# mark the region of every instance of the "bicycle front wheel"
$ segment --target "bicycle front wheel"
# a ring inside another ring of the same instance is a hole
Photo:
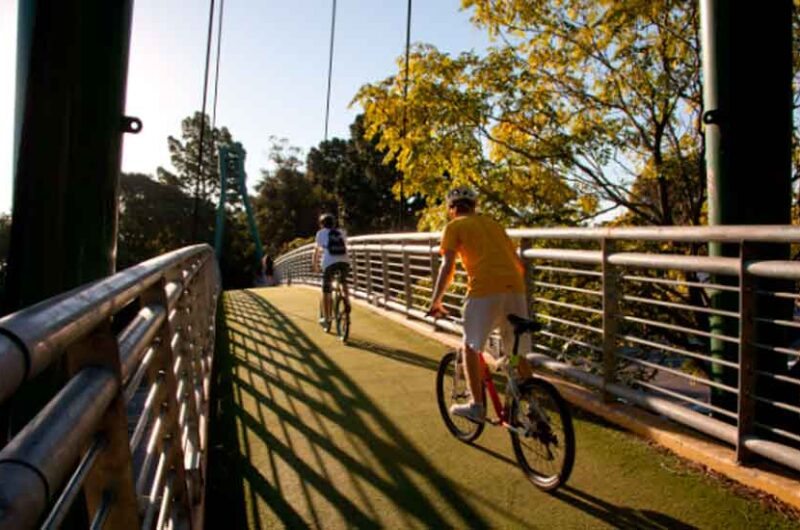
[[[510,431],[515,456],[524,473],[533,484],[544,491],[553,491],[568,480],[574,463],[575,453],[575,436],[570,412],[567,403],[552,384],[547,381],[537,378],[525,384],[519,399],[512,401],[510,415],[512,425],[517,431]]]
[[[345,299],[343,295],[338,295],[335,301],[335,309],[337,334],[342,341],[346,342],[349,336],[350,326],[350,312]]]
[[[437,372],[436,384],[437,400],[440,412],[447,428],[457,438],[465,442],[472,442],[483,432],[484,424],[479,424],[458,416],[451,415],[449,409],[452,404],[461,404],[470,402],[470,394],[465,376],[463,372],[463,366],[457,363],[457,352],[449,352],[441,359]]]

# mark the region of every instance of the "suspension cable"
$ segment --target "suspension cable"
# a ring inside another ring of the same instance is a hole
[[[327,141],[328,137],[329,116],[331,92],[332,70],[333,63],[334,43],[335,29],[336,7],[336,0],[333,0],[331,28],[329,52],[329,66],[327,84],[327,91],[325,117],[324,140]]]
[[[408,0],[407,13],[406,36],[405,59],[405,73],[403,91],[403,109],[402,136],[405,141],[407,131],[407,97],[408,89],[409,67],[410,34],[411,28],[411,18],[412,0]],[[405,199],[404,186],[405,174],[401,172],[400,191],[400,198],[399,227],[403,229],[405,213]]]
[[[200,182],[202,177],[204,146],[205,118],[207,99],[209,70],[213,28],[215,0],[211,0],[210,3],[206,53],[201,117],[198,154],[198,160],[197,177],[195,185],[195,193],[193,210],[192,237],[193,242],[198,241],[198,212],[200,188]]]
[[[224,0],[220,0],[219,18],[217,36],[217,46],[216,61],[214,85],[214,91],[212,109],[212,123],[211,125],[212,135],[214,134],[216,121],[217,102],[219,78],[220,59],[221,51],[222,32],[224,8]],[[214,140],[216,141],[216,136],[214,136]]]

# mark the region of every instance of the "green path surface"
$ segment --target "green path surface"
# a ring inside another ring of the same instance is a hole
[[[219,338],[215,385],[216,409],[212,427],[206,528],[559,528],[685,529],[690,528],[796,528],[798,523],[734,494],[631,436],[580,416],[576,421],[577,459],[569,484],[551,496],[530,485],[515,464],[508,435],[501,429],[489,427],[475,445],[462,444],[449,434],[440,419],[435,396],[435,369],[446,348],[364,309],[354,307],[351,345],[344,346],[332,335],[325,335],[316,323],[317,294],[301,287],[225,292]]]

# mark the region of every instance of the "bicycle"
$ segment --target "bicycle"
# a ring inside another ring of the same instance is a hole
[[[336,326],[336,333],[342,342],[346,342],[349,338],[350,324],[350,304],[348,299],[344,292],[344,288],[341,279],[333,277],[332,302],[333,319],[329,320],[324,320],[324,296],[320,298],[319,311],[319,318],[322,328],[326,333],[330,332],[332,321]]]
[[[509,322],[513,325],[515,337],[513,351],[506,364],[505,400],[502,404],[483,354],[479,355],[479,364],[482,375],[484,404],[487,390],[497,418],[493,419],[487,418],[485,423],[476,423],[466,418],[450,415],[449,408],[452,403],[464,403],[469,401],[470,394],[463,370],[463,351],[449,352],[441,359],[437,372],[436,387],[439,410],[448,429],[456,438],[467,443],[473,442],[479,437],[487,423],[505,428],[509,431],[516,460],[527,477],[535,486],[550,493],[568,480],[574,463],[575,453],[575,440],[571,414],[565,400],[551,383],[537,376],[520,384],[517,375],[519,337],[522,333],[538,331],[540,327],[538,323],[513,315],[508,315]],[[449,382],[449,391],[444,390]]]

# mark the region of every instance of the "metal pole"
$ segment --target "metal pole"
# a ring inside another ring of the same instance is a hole
[[[604,238],[601,243],[602,247],[602,270],[603,314],[602,318],[603,336],[602,346],[603,352],[603,397],[606,402],[611,402],[615,399],[608,390],[609,386],[616,382],[616,370],[617,336],[619,321],[618,315],[619,311],[619,295],[620,287],[617,269],[609,263],[609,256],[614,253],[615,245],[614,240]]]
[[[221,145],[219,152],[220,195],[217,212],[215,232],[215,254],[218,260],[220,260],[223,252],[224,222],[225,220],[225,206],[227,199],[226,183],[228,177],[229,151],[227,147]]]
[[[331,27],[330,41],[329,58],[329,67],[327,83],[327,91],[325,117],[324,141],[327,141],[328,137],[329,114],[330,106],[331,85],[334,47],[335,26],[336,10],[336,0],[333,0],[332,8]]]
[[[405,54],[405,71],[403,91],[403,128],[402,133],[404,140],[407,132],[407,108],[406,110],[408,88],[409,68],[410,36],[412,0],[408,0],[407,9],[406,39]],[[406,206],[405,201],[404,181],[405,177],[404,173],[401,173],[400,190],[400,200],[399,227],[402,231],[404,228],[405,210]]]
[[[792,1],[777,0],[755,10],[744,4],[722,0],[701,0],[704,94],[704,116],[710,225],[759,224],[789,224],[791,220],[792,50]],[[738,298],[735,292],[719,291],[710,294],[713,308],[738,311]],[[737,336],[739,324],[734,318],[712,317],[709,322],[712,333]],[[715,357],[736,361],[739,352],[730,344],[712,338],[709,348]],[[788,259],[788,247],[776,245],[753,250],[759,259]],[[737,385],[737,372],[713,363],[711,369],[715,380],[733,386]],[[737,257],[738,245],[713,243],[709,245],[709,255]],[[730,395],[714,392],[714,403],[736,411],[736,400]],[[772,309],[778,317],[791,319],[790,304],[775,304]],[[713,283],[736,285],[735,277],[712,278]],[[758,53],[751,49],[757,45]]]
[[[202,178],[204,147],[206,109],[208,86],[208,80],[212,40],[213,25],[215,0],[211,0],[210,3],[207,36],[207,42],[203,91],[199,138],[198,155],[197,177],[195,185],[195,194],[193,208],[192,235],[192,242],[197,242],[198,238],[198,223],[200,192],[200,186]]]
[[[216,116],[218,95],[219,73],[221,50],[222,31],[224,8],[224,0],[221,0],[220,5],[217,38],[217,48],[215,62],[215,73],[214,90],[212,108],[212,120],[211,124],[212,134],[216,127]]]
[[[132,1],[30,0],[19,4],[19,17],[13,215],[4,309],[10,312],[115,272],[119,175],[122,149],[122,132],[133,129],[124,115],[132,7]],[[21,396],[17,401],[14,424],[22,425],[57,386],[60,370],[55,368],[51,383],[41,382],[34,396]]]

